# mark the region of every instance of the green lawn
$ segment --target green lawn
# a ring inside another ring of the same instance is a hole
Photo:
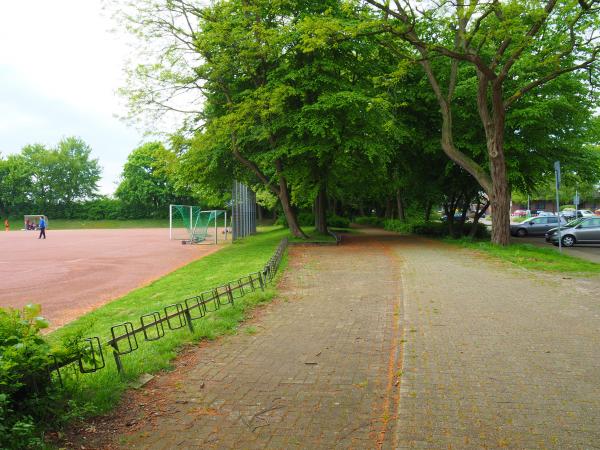
[[[76,320],[49,335],[53,347],[62,348],[66,342],[98,335],[104,343],[110,335],[110,327],[129,320],[137,327],[140,322],[140,315],[154,311],[161,311],[167,305],[183,301],[186,297],[260,270],[273,253],[281,239],[288,235],[288,231],[277,227],[263,228],[257,235],[233,243],[217,252],[190,264],[146,286],[136,290]],[[172,331],[165,326],[165,336],[158,341],[144,342],[142,337],[138,336],[139,349],[128,355],[122,357],[125,372],[122,376],[117,373],[112,355],[105,355],[107,367],[92,374],[79,374],[74,370],[63,373],[67,390],[77,405],[89,414],[106,411],[113,407],[130,382],[144,373],[149,373],[168,368],[170,361],[177,355],[177,349],[186,343],[206,338],[211,339],[223,334],[235,332],[239,322],[243,320],[248,309],[273,297],[275,291],[272,284],[263,292],[259,291],[236,300],[234,307],[225,306],[217,312],[210,313],[204,318],[194,322],[195,330],[193,336],[187,327]]]
[[[480,251],[527,269],[543,271],[573,273],[590,274],[596,274],[600,273],[600,264],[556,252],[554,249],[547,249],[541,248],[528,244],[514,244],[504,247],[493,244],[489,242],[478,241],[446,239],[446,242],[460,245],[464,247]]]

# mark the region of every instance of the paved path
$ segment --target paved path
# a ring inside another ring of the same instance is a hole
[[[282,299],[272,304],[251,324],[252,328],[190,352],[176,371],[156,378],[141,392],[129,394],[118,419],[132,430],[114,441],[125,447],[161,449],[180,448],[367,448],[556,448],[600,448],[600,301],[596,281],[574,281],[561,276],[532,274],[457,248],[430,241],[378,232],[349,237],[341,247],[291,248],[291,267],[282,286]]]
[[[166,414],[149,415],[147,424],[127,439],[126,447],[161,449],[184,448],[348,448],[376,448],[380,442],[392,442],[395,411],[399,389],[397,362],[399,354],[400,284],[396,275],[400,268],[398,258],[377,242],[362,240],[338,247],[291,247],[292,268],[285,282],[284,300],[271,307],[256,326],[257,334],[242,332],[204,350],[200,364],[185,374],[186,381],[163,403]],[[162,391],[168,380],[160,380],[151,387],[156,392]]]
[[[469,258],[454,249],[418,242],[398,245],[394,249],[406,262],[403,270],[406,342],[401,396],[397,432],[401,446],[408,448],[599,448],[600,443],[600,296],[592,284],[564,279],[560,276],[542,276],[492,263],[484,258]]]

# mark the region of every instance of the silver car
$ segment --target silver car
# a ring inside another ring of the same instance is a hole
[[[544,217],[536,217],[528,219],[518,224],[512,224],[510,227],[511,234],[514,236],[523,237],[530,235],[532,236],[537,235],[543,235],[550,229],[559,226],[559,218],[556,216],[546,216]],[[564,218],[560,217],[561,224],[566,224],[567,222]]]
[[[600,244],[600,217],[593,217],[591,218],[585,218],[572,222],[561,228],[561,237],[562,245],[566,247],[570,247],[576,244]],[[558,229],[548,231],[547,240],[557,246],[558,246]]]

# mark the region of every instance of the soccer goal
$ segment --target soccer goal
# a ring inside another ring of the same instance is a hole
[[[170,205],[169,218],[169,236],[171,240],[180,240],[184,243],[196,244],[203,243],[218,243],[219,225],[224,226],[220,223],[226,224],[227,218],[226,211],[220,210],[202,210],[199,206],[183,205]],[[225,233],[225,240],[227,238]]]
[[[48,218],[44,215],[40,215],[35,214],[31,215],[24,215],[24,225],[23,230],[30,231],[39,230],[39,223],[42,218],[45,220],[46,228],[48,228]]]

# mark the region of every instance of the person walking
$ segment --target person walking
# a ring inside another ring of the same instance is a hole
[[[46,227],[46,223],[45,218],[43,215],[40,219],[39,224],[40,234],[38,238],[39,239],[43,238],[46,239],[45,229]]]
[[[6,218],[4,222],[5,230],[7,233],[10,229],[10,227],[8,218]]]

